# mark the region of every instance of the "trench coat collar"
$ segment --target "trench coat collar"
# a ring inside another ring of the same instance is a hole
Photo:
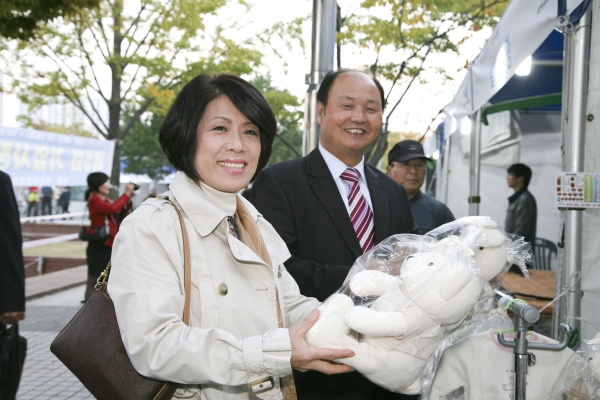
[[[212,188],[210,195],[182,172],[178,171],[169,187],[171,192],[187,218],[201,237],[206,237],[218,229],[222,229],[224,234],[227,228],[226,217],[232,215],[235,208],[236,197],[240,199],[246,207],[252,218],[257,224],[266,243],[272,260],[273,269],[290,257],[287,247],[271,225],[264,222],[262,216],[250,202],[238,194],[219,192]],[[263,262],[252,250],[231,235],[228,235],[229,245],[236,259],[248,261]],[[214,200],[226,202],[226,206],[218,205]]]
[[[210,187],[211,193],[208,193],[203,190],[193,181],[182,172],[178,171],[169,187],[170,191],[174,196],[181,208],[196,230],[203,238],[212,233],[222,222],[228,216],[232,216],[235,211],[236,194],[220,192]],[[257,214],[251,212],[252,217],[256,220]]]

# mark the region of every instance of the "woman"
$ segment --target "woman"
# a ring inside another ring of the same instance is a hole
[[[200,75],[187,84],[175,101],[160,130],[160,142],[169,160],[178,170],[169,191],[154,199],[148,199],[123,222],[115,242],[108,290],[113,300],[122,337],[133,366],[144,376],[185,384],[176,393],[176,398],[213,399],[294,398],[292,368],[303,371],[312,369],[331,374],[346,372],[349,366],[323,361],[353,356],[350,350],[318,349],[308,346],[303,339],[304,334],[318,318],[317,299],[301,296],[297,286],[282,264],[290,255],[284,242],[248,201],[238,195],[267,163],[276,131],[276,120],[267,102],[255,88],[240,78],[228,75],[210,76]],[[176,212],[166,197],[175,202],[183,214],[191,249],[191,314],[189,327],[182,322],[184,299],[182,232]],[[267,390],[260,394],[260,382]]]
[[[114,239],[119,229],[114,214],[120,211],[130,200],[133,195],[134,189],[134,185],[130,183],[126,185],[124,193],[114,202],[107,197],[110,191],[109,176],[101,172],[94,172],[89,174],[87,178],[88,188],[85,194],[85,198],[88,207],[91,226],[96,227],[100,227],[107,224],[109,228],[109,236],[104,242],[88,242],[86,253],[87,264],[88,268],[88,278],[84,298],[84,302],[88,300],[92,294],[97,279],[104,270],[111,258],[111,252]]]

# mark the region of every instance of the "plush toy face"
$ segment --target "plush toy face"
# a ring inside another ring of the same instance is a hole
[[[494,228],[483,228],[483,232],[479,238],[474,244],[473,250],[474,254],[473,258],[485,281],[489,281],[501,272],[507,261],[506,238],[501,232]]]
[[[450,249],[445,253],[431,252],[414,254],[407,258],[401,270],[402,283],[408,296],[426,313],[440,323],[454,323],[461,319],[473,307],[473,299],[477,299],[482,289],[482,282],[472,260],[465,254],[460,254],[461,249]]]

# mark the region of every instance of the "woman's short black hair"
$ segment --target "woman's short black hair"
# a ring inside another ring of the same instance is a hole
[[[239,77],[227,74],[222,74],[213,77],[203,74],[196,77],[186,84],[174,102],[159,130],[159,141],[164,152],[171,163],[177,170],[182,171],[192,180],[197,181],[201,179],[196,168],[195,159],[197,144],[197,129],[207,106],[211,101],[225,95],[243,115],[259,128],[261,151],[256,172],[252,180],[267,163],[271,154],[272,144],[276,134],[277,124],[275,117],[271,108],[260,92],[248,82]]]
[[[92,192],[98,192],[99,187],[101,186],[109,180],[109,176],[102,172],[92,172],[87,176],[87,180],[88,188],[85,195],[86,202]]]
[[[361,71],[349,70],[340,70],[336,71],[329,71],[323,79],[318,90],[317,95],[317,101],[322,103],[325,108],[327,105],[329,92],[334,82],[338,76],[344,73],[351,72],[358,72],[362,73]],[[384,90],[380,82],[374,77],[370,75],[364,74],[371,78],[378,89],[380,94],[381,100],[382,112],[386,106]]]

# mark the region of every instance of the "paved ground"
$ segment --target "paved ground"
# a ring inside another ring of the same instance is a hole
[[[42,297],[26,301],[26,318],[20,325],[20,334],[28,339],[28,349],[22,378],[16,400],[71,399],[93,399],[93,397],[70,371],[50,352],[50,343],[83,305],[79,302],[83,299],[84,289],[84,284]]]

